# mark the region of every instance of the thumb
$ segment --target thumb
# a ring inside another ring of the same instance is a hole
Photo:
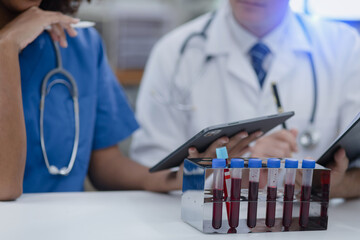
[[[291,134],[296,138],[298,135],[298,130],[294,128],[292,129],[290,129]]]
[[[190,147],[188,150],[188,158],[199,158],[199,153],[195,147]]]
[[[341,172],[345,172],[347,170],[349,163],[349,161],[347,157],[346,156],[345,150],[342,148],[336,152],[334,156],[335,164],[333,170],[336,171]]]

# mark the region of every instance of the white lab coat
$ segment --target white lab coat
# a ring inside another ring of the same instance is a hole
[[[287,122],[288,128],[296,128],[301,133],[309,124],[314,101],[312,72],[309,59],[304,52],[311,52],[315,64],[318,83],[318,102],[314,127],[320,131],[321,141],[316,148],[309,150],[300,147],[299,153],[294,156],[298,158],[307,157],[317,158],[327,149],[339,132],[347,126],[360,110],[360,43],[358,35],[355,30],[343,24],[321,21],[302,16],[308,33],[311,37],[310,43],[294,14],[289,14],[291,30],[280,52],[274,56],[262,90],[254,71],[249,62],[248,57],[238,51],[236,43],[230,32],[225,20],[226,8],[222,7],[217,13],[207,32],[207,40],[197,37],[191,41],[182,59],[178,72],[174,74],[181,46],[190,34],[201,31],[209,18],[209,13],[181,27],[164,37],[154,48],[147,66],[138,97],[136,112],[141,128],[135,133],[131,148],[131,157],[144,165],[152,166],[170,153],[199,131],[208,126],[277,113],[271,89],[271,82],[277,82],[281,100],[285,111],[295,111],[296,115]],[[212,56],[211,60],[205,65],[206,56]],[[179,109],[182,107],[192,108],[186,111]]]

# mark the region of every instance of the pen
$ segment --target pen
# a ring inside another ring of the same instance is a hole
[[[275,102],[277,107],[278,113],[283,113],[283,109],[281,104],[278,92],[276,83],[274,82],[271,83],[272,87],[272,90]],[[284,122],[282,123],[283,129],[287,129],[286,123]]]
[[[75,24],[71,24],[70,23],[71,27],[76,28],[88,28],[93,27],[95,26],[95,22],[87,21],[81,21]],[[51,30],[51,26],[50,25],[46,27],[45,26],[45,30]]]

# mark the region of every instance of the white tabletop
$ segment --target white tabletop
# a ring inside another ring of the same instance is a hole
[[[298,232],[264,233],[219,235],[202,233],[182,221],[180,216],[181,208],[181,198],[180,193],[166,194],[160,194],[138,191],[123,191],[119,192],[93,192],[71,193],[25,194],[15,202],[0,202],[0,240],[15,239],[43,240],[57,239],[61,240],[68,239],[100,240],[105,239],[194,239],[198,240],[205,239],[265,239],[288,239],[295,240],[314,239],[319,240],[324,239],[328,240],[359,239],[360,233],[360,200],[344,201],[335,201],[331,202],[329,213],[329,225],[327,231]]]

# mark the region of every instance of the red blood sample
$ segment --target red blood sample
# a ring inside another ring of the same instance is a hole
[[[266,220],[265,222],[267,227],[273,227],[275,224],[275,218],[276,204],[277,188],[275,187],[268,187],[267,190],[267,205],[266,216]]]
[[[327,215],[328,209],[329,196],[330,186],[330,171],[326,171],[321,174],[321,180],[322,194],[321,213],[321,225],[327,228],[327,219],[328,213]]]
[[[294,194],[294,190],[295,186],[293,185],[287,184],[285,186],[284,195],[284,199],[283,218],[283,225],[285,228],[289,228],[291,226],[292,220],[293,199]]]
[[[308,225],[309,217],[310,195],[311,197],[311,186],[302,186],[301,193],[301,198],[300,213],[299,224],[301,227],[305,227]]]
[[[229,224],[231,228],[235,228],[238,227],[239,221],[240,200],[241,194],[241,179],[239,178],[233,178],[231,181],[231,195],[230,200],[231,198],[230,213],[230,219]]]
[[[223,194],[223,190],[215,189],[213,189],[213,214],[212,225],[214,229],[217,229],[221,228],[222,222],[222,206]]]
[[[258,194],[259,182],[251,182],[250,180],[249,185],[248,204],[248,205],[247,224],[249,228],[253,228],[256,226],[257,214],[257,204]]]

